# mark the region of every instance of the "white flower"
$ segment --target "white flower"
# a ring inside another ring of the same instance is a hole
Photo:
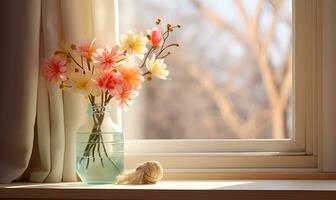
[[[150,73],[162,79],[167,80],[167,76],[169,75],[169,71],[165,69],[167,68],[167,66],[164,62],[164,59],[156,59],[154,53],[151,58],[151,59],[146,60],[146,67]]]
[[[136,35],[132,32],[130,31],[126,34],[122,35],[121,40],[121,50],[125,51],[126,50],[129,55],[134,55],[142,59],[144,54],[147,52],[146,43],[147,45],[148,40],[144,35],[143,37],[143,33]]]
[[[83,95],[87,95],[91,94],[97,96],[100,94],[100,91],[90,73],[83,74],[79,72],[74,72],[76,73],[71,73],[69,77],[69,85],[71,86],[74,91],[82,93]]]

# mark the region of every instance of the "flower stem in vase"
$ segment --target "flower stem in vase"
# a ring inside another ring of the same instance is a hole
[[[120,173],[120,169],[108,155],[102,134],[101,126],[102,126],[104,119],[104,112],[105,108],[101,106],[100,110],[96,111],[92,114],[93,122],[94,120],[94,125],[91,131],[87,144],[83,153],[83,155],[80,161],[81,164],[83,160],[83,159],[87,157],[86,169],[88,169],[90,161],[90,154],[92,157],[92,162],[95,162],[95,155],[98,154],[102,167],[105,167],[104,162],[101,151],[101,147],[102,145],[103,152],[104,154],[107,158]]]

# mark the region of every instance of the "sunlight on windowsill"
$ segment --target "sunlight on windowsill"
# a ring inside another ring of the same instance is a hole
[[[7,185],[3,188],[39,188],[60,189],[158,189],[162,190],[167,189],[172,189],[176,190],[180,189],[185,190],[205,190],[218,189],[218,187],[227,187],[240,185],[244,184],[251,183],[250,181],[163,181],[157,184],[143,185],[126,185],[104,184],[87,184],[79,182],[63,183],[43,183],[39,184],[35,183],[22,183]]]
[[[236,180],[214,181],[198,181],[163,181],[159,183],[151,185],[125,185],[103,184],[98,185],[94,184],[86,184],[78,182],[60,183],[17,183],[4,185],[0,185],[0,189],[15,189],[19,188],[32,189],[34,188],[39,189],[85,189],[112,189],[149,190],[306,190],[329,191],[336,191],[336,180],[246,180],[242,181]]]

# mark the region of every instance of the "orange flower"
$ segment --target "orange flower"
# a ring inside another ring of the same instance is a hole
[[[135,89],[137,90],[141,88],[141,85],[144,79],[141,72],[140,68],[139,68],[135,66],[133,67],[122,65],[120,67],[119,65],[118,71],[120,72],[123,82],[124,86],[128,88]]]
[[[132,90],[132,89],[125,86],[123,86],[118,92],[115,97],[118,103],[121,108],[126,108],[131,105],[132,105],[134,98],[138,95],[138,91]]]
[[[82,43],[77,47],[77,51],[79,55],[84,57],[87,58],[91,59],[94,54],[96,50],[95,43],[95,39],[90,42],[86,42]]]

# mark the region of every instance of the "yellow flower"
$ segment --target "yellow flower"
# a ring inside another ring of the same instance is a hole
[[[146,60],[146,67],[150,73],[162,79],[167,80],[167,76],[169,75],[169,71],[165,69],[167,68],[167,66],[164,62],[164,59],[156,59],[154,53],[151,58],[151,59]]]
[[[144,54],[147,52],[146,43],[147,45],[148,40],[144,35],[143,37],[143,33],[136,35],[133,32],[129,31],[129,32],[121,37],[121,50],[124,51],[126,50],[129,55],[134,55],[142,59]]]
[[[71,73],[69,77],[69,84],[72,88],[74,91],[79,92],[85,95],[91,94],[97,96],[101,93],[99,93],[99,89],[96,85],[90,73],[83,74],[79,72]]]

